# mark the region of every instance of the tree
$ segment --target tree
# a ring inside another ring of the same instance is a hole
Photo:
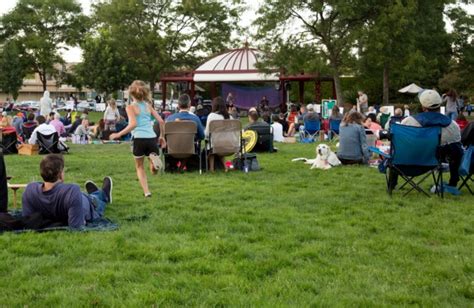
[[[133,80],[137,78],[133,64],[124,54],[120,53],[119,48],[110,40],[106,34],[96,37],[88,36],[81,45],[83,52],[83,62],[76,65],[73,69],[72,80],[69,82],[80,89],[85,86],[96,90],[101,93],[105,93],[105,98],[109,94],[119,89],[123,89],[127,85]]]
[[[15,101],[18,96],[20,90],[23,84],[23,80],[27,73],[28,67],[28,61],[22,55],[22,51],[20,47],[15,41],[9,41],[2,46],[0,56],[0,89],[4,92],[11,95]]]
[[[190,68],[196,64],[200,56],[220,51],[226,47],[231,38],[232,30],[236,27],[234,22],[239,9],[226,6],[226,1],[219,2],[210,0],[193,1],[189,0],[182,1],[160,0],[151,1],[147,0],[108,0],[94,6],[94,18],[99,37],[106,32],[114,46],[132,63],[140,78],[149,82],[152,88],[159,79],[161,74],[180,69]]]
[[[389,104],[389,90],[393,91],[402,86],[412,82],[431,87],[436,85],[439,78],[446,71],[451,53],[449,36],[446,31],[443,15],[446,5],[452,1],[440,0],[393,0],[389,1],[381,0],[375,5],[376,13],[368,21],[360,38],[359,61],[360,67],[359,74],[366,88],[377,97],[380,92],[380,86],[383,85],[383,104]]]
[[[344,97],[340,77],[353,63],[353,47],[360,29],[371,14],[373,1],[356,0],[352,1],[340,0],[322,0],[316,1],[294,0],[276,0],[272,1],[266,1],[259,11],[260,16],[255,23],[260,27],[257,37],[266,40],[266,49],[275,49],[275,43],[290,38],[296,48],[309,49],[313,51],[311,59],[316,62],[313,67],[327,64],[334,79],[337,97],[340,104],[344,104]],[[291,60],[292,48],[290,48],[286,58]],[[279,50],[284,52],[285,48]],[[280,64],[284,66],[285,62]]]
[[[68,46],[75,46],[87,28],[87,21],[86,17],[82,15],[81,7],[76,0],[19,0],[15,8],[9,13],[3,16],[0,20],[2,28],[0,33],[3,39],[15,40],[20,46],[24,57],[28,58],[33,72],[38,73],[43,86],[43,90],[46,90],[47,82],[48,78],[57,76],[59,72],[57,66],[65,63],[59,52]]]

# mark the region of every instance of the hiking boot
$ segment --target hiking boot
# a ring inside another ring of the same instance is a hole
[[[149,157],[155,170],[160,171],[162,168],[162,161],[160,156],[155,153],[150,153]]]
[[[98,186],[93,182],[93,181],[89,180],[85,182],[85,188],[88,194],[90,194],[94,193],[94,192],[99,190]]]
[[[106,200],[107,203],[111,204],[112,202],[112,193],[113,185],[112,178],[108,176],[106,177],[104,177],[102,188],[102,190],[104,193]]]

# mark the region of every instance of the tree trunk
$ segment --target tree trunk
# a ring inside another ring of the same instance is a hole
[[[334,84],[335,86],[338,106],[342,107],[343,105],[344,107],[344,99],[342,91],[341,81],[340,79],[339,68],[337,64],[337,60],[334,58],[331,59],[331,64],[333,71]]]
[[[43,92],[47,90],[47,82],[46,73],[44,72],[39,72],[40,81],[42,82],[43,90]]]
[[[383,105],[388,105],[389,103],[389,69],[388,64],[384,64],[383,77]]]

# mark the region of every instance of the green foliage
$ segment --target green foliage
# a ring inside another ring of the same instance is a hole
[[[106,41],[116,48],[115,52],[126,58],[128,63],[132,64],[140,79],[146,80],[153,84],[158,80],[161,74],[193,67],[199,60],[201,56],[219,51],[225,48],[230,40],[238,10],[227,5],[226,1],[174,1],[162,0],[156,1],[134,0],[108,0],[94,5],[94,20],[96,21],[97,37],[107,36]],[[130,78],[124,78],[123,82],[128,83]],[[85,66],[90,66],[96,64],[93,62]],[[108,77],[104,73],[102,78]]]
[[[277,58],[264,64],[279,67],[294,69],[296,64],[296,70],[289,73],[297,73],[309,69],[317,69],[324,72],[329,70],[334,78],[338,100],[343,104],[344,96],[339,76],[349,71],[354,60],[352,49],[357,38],[359,31],[372,12],[372,1],[349,1],[340,0],[318,1],[292,1],[283,0],[279,1],[266,1],[259,11],[260,16],[255,23],[260,27],[257,38],[265,40],[265,47],[267,51],[276,50]],[[306,55],[306,60],[303,67],[298,57],[302,53]]]
[[[0,60],[0,72],[2,72],[0,75],[0,89],[4,92],[11,95],[15,101],[18,96],[20,90],[23,84],[23,78],[26,76],[28,67],[28,60],[24,56],[22,52],[21,47],[14,41],[9,41],[1,47]]]
[[[59,76],[58,65],[64,64],[64,61],[60,55],[59,51],[67,45],[71,46],[76,45],[87,28],[87,18],[81,14],[81,8],[76,0],[19,0],[14,9],[9,13],[1,17],[0,22],[2,26],[1,37],[15,40],[21,47],[24,57],[29,59],[31,71],[38,73],[43,84],[43,89],[46,90],[46,83],[49,76]]]
[[[114,179],[114,202],[106,209],[106,216],[119,223],[119,231],[85,233],[63,232],[16,234],[5,233],[0,236],[0,274],[0,303],[9,306],[122,306],[131,307],[154,306],[289,306],[296,307],[319,306],[471,306],[474,298],[473,279],[474,228],[471,196],[464,190],[461,197],[427,198],[415,193],[403,199],[398,192],[391,199],[385,192],[384,176],[374,168],[351,166],[337,167],[327,171],[309,170],[309,166],[289,161],[296,157],[314,157],[314,144],[278,144],[279,152],[272,154],[257,154],[263,170],[255,173],[231,172],[200,175],[196,173],[166,174],[149,178],[153,198],[144,199],[137,180],[129,144],[116,145],[71,145],[71,154],[66,155],[66,182],[81,183],[90,178],[100,185],[103,175],[112,175]],[[7,171],[15,184],[40,180],[38,167],[41,157],[6,156]]]

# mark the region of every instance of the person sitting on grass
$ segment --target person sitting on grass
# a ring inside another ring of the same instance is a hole
[[[396,108],[394,111],[394,115],[390,117],[389,122],[388,120],[385,126],[385,129],[388,130],[390,129],[390,125],[394,123],[401,123],[402,121],[405,117],[403,114],[403,110],[400,108]]]
[[[363,126],[363,121],[364,117],[361,113],[354,111],[346,114],[341,123],[339,136],[340,140],[339,151],[338,149],[337,155],[342,164],[348,165],[351,164],[367,164],[371,154],[369,153],[365,130]]]
[[[37,140],[37,134],[39,133],[43,135],[48,135],[56,133],[56,131],[55,127],[50,124],[46,124],[46,118],[41,115],[36,118],[38,125],[33,131],[28,141],[29,144],[36,144]]]
[[[66,136],[66,130],[64,125],[60,119],[61,119],[61,117],[59,113],[53,113],[52,118],[53,116],[53,120],[50,121],[49,124],[55,127],[56,130],[59,135],[63,137]]]
[[[63,155],[49,154],[44,157],[40,163],[40,173],[44,182],[33,182],[28,184],[22,196],[22,216],[28,216],[39,212],[46,219],[66,225],[74,229],[80,229],[84,227],[86,223],[102,217],[105,211],[106,205],[112,203],[112,193],[113,183],[111,177],[107,176],[103,179],[102,187],[99,189],[95,183],[89,180],[85,184],[86,193],[81,192],[80,187],[76,184],[68,184],[64,183],[65,178],[64,163]]]
[[[404,119],[401,124],[410,126],[421,127],[441,127],[441,138],[439,152],[440,157],[449,162],[450,178],[448,185],[443,185],[446,191],[456,196],[461,192],[456,188],[459,180],[459,168],[463,154],[461,139],[461,133],[458,125],[450,118],[440,113],[440,109],[442,102],[441,96],[435,90],[426,90],[421,93],[419,98],[423,111],[415,116],[411,116]],[[398,174],[396,171],[391,169],[389,176],[389,184],[393,190],[397,184]]]

